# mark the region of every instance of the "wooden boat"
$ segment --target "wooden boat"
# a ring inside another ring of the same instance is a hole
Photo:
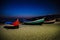
[[[44,24],[48,24],[55,23],[56,20],[54,19],[55,20],[44,21]]]
[[[33,21],[25,22],[23,23],[26,25],[40,25],[44,23],[44,18],[41,19]]]
[[[20,25],[18,18],[16,21],[11,24],[8,24],[4,26],[4,28],[9,29],[14,29],[19,28],[19,23]]]

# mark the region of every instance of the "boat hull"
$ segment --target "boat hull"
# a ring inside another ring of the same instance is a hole
[[[56,22],[54,22],[46,22],[43,24],[52,24]]]
[[[55,23],[56,20],[52,20],[50,21],[46,21],[43,23],[47,24],[50,24]]]
[[[29,25],[42,25],[43,24],[45,19],[44,18],[37,20],[33,21],[25,22],[22,24]]]
[[[41,22],[39,23],[22,23],[25,25],[41,25],[45,22]]]
[[[9,29],[18,29],[20,27],[18,26],[4,26],[4,28]]]

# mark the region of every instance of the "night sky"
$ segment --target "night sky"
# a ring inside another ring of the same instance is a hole
[[[31,17],[42,16],[46,15],[55,14],[59,13],[60,9],[60,1],[58,0],[2,0],[1,4],[1,8],[0,15],[3,15],[9,17],[7,16],[12,17]]]

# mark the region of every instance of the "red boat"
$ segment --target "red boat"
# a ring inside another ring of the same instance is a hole
[[[3,27],[9,29],[14,29],[19,28],[19,25],[20,23],[18,19],[17,20],[12,23],[13,24],[8,24]]]

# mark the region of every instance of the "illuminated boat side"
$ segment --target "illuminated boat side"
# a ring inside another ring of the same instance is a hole
[[[54,19],[55,20],[44,21],[44,24],[48,24],[55,23],[56,20]]]
[[[25,22],[24,23],[24,24],[29,25],[39,25],[43,24],[45,19],[43,18],[41,19],[33,21]]]
[[[4,26],[4,28],[9,29],[15,29],[19,28],[19,25],[20,23],[18,19],[17,20],[12,23],[13,24],[8,24]]]

